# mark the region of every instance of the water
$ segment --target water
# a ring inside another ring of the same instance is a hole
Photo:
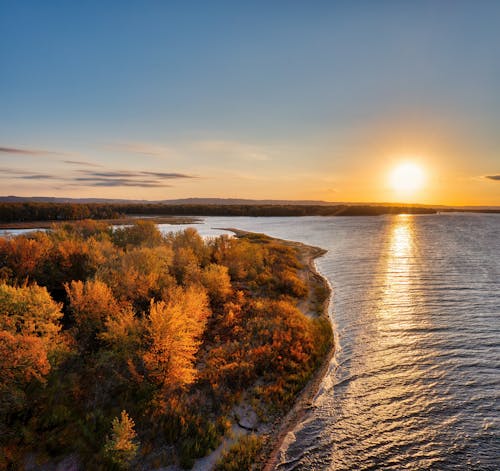
[[[500,463],[500,215],[443,214],[436,215],[335,218],[206,218],[205,224],[196,226],[203,235],[218,235],[213,227],[236,227],[300,241],[328,249],[328,253],[317,261],[317,266],[334,288],[334,297],[329,311],[336,330],[338,349],[311,408],[300,424],[288,435],[282,448],[278,470],[370,470],[374,469],[499,470]]]
[[[20,235],[24,235],[37,231],[45,231],[48,229],[41,228],[37,228],[35,229],[0,229],[0,237],[8,238],[13,237]]]

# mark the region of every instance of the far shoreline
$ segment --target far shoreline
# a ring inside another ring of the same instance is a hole
[[[126,217],[106,219],[94,219],[95,221],[113,225],[128,225],[138,221],[139,220],[147,220],[155,223],[156,224],[169,224],[173,225],[192,224],[199,224],[203,221],[201,217],[191,216],[159,216],[137,215],[131,215]],[[31,229],[35,230],[42,229],[49,229],[54,226],[79,223],[86,219],[77,219],[73,220],[51,220],[45,221],[41,220],[37,221],[8,222],[0,222],[0,230],[24,230]]]

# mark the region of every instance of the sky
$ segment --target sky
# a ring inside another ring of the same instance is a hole
[[[500,2],[495,0],[260,1],[112,1],[0,0],[0,195],[165,199],[199,197],[417,203],[461,205],[500,205]],[[394,170],[408,161],[423,174],[421,185],[394,184]]]

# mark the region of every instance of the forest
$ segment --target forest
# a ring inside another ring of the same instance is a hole
[[[231,434],[235,409],[243,404],[253,409],[261,422],[271,422],[288,410],[331,346],[332,336],[329,321],[318,315],[307,315],[298,307],[309,299],[324,300],[328,292],[312,293],[298,249],[262,235],[223,236],[205,240],[193,229],[164,235],[153,222],[141,221],[117,229],[102,221],[84,220],[76,223],[60,224],[47,231],[0,239],[0,469],[32,469],[71,458],[83,469],[152,469],[172,463],[189,470],[197,458],[205,456]],[[243,470],[257,462],[268,437],[247,433],[220,458],[216,470]]]
[[[273,204],[261,205],[239,204],[235,205],[213,204],[188,204],[180,205],[149,203],[139,204],[69,203],[7,202],[0,204],[0,223],[39,221],[63,221],[87,219],[114,219],[128,215],[154,215],[163,216],[167,215],[198,216],[339,216],[370,216],[386,214],[397,214],[401,213],[424,214],[436,213],[436,209],[411,206],[381,206],[359,205],[296,205],[292,204],[280,205]]]

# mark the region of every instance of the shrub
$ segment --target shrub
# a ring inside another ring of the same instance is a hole
[[[251,470],[259,453],[262,448],[264,442],[263,438],[254,434],[250,434],[242,437],[224,453],[216,464],[215,471],[236,471]]]

